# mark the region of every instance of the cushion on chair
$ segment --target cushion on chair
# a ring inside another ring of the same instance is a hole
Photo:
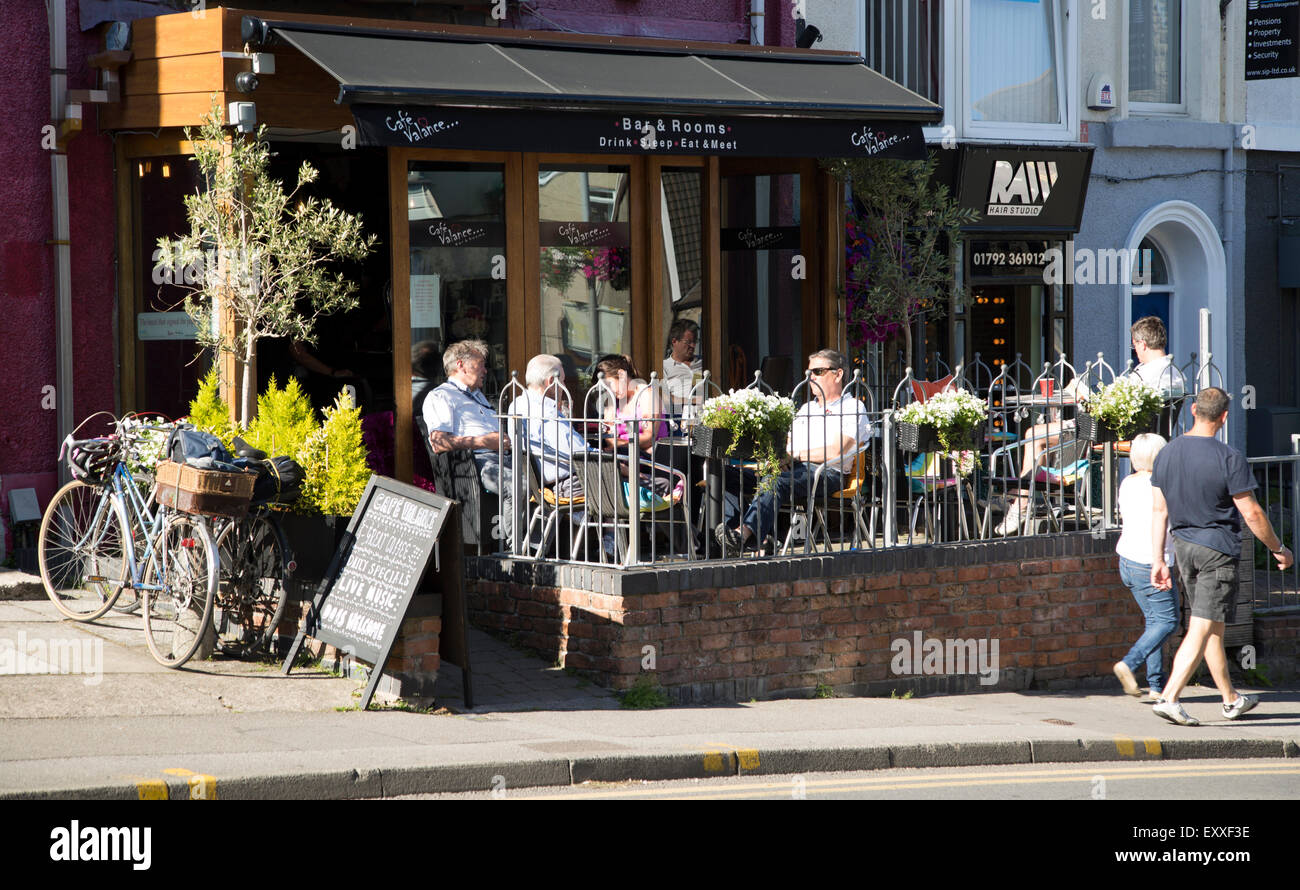
[[[917,402],[925,403],[930,397],[950,388],[953,380],[953,375],[949,375],[937,381],[912,380],[911,385],[914,398]]]

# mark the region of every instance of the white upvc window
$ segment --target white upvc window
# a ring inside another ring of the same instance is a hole
[[[996,141],[1073,141],[1078,128],[1075,10],[1078,0],[864,0],[862,51],[869,66],[944,107],[943,125],[926,129],[927,141],[949,138]]]
[[[1186,70],[1184,53],[1187,15],[1182,0],[1127,0],[1127,59],[1129,112],[1135,114],[1186,114]]]
[[[1072,140],[1078,124],[1072,85],[1076,79],[1077,61],[1067,48],[1075,46],[1071,0],[961,0],[963,23],[960,50],[967,76],[963,80],[960,99],[964,134],[971,138],[1046,140]]]

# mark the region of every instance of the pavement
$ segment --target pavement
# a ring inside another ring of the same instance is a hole
[[[0,569],[0,775],[0,798],[223,799],[367,798],[607,782],[915,767],[1143,760],[1300,757],[1300,690],[1261,689],[1261,706],[1238,721],[1221,720],[1217,692],[1196,686],[1183,699],[1190,713],[1204,721],[1200,728],[1173,727],[1118,691],[995,693],[901,699],[851,698],[784,700],[645,710],[624,710],[615,695],[474,630],[471,635],[476,707],[464,709],[456,667],[443,665],[433,711],[355,710],[361,683],[317,669],[296,669],[285,678],[276,664],[216,658],[171,671],[156,664],[147,652],[138,616],[113,613],[91,625],[60,620],[34,577]]]

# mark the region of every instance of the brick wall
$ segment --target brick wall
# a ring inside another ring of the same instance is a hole
[[[653,678],[679,702],[807,695],[821,685],[852,694],[1066,688],[1114,684],[1111,668],[1139,635],[1143,618],[1119,577],[1113,536],[1099,539],[1078,535],[757,562],[705,568],[616,573],[598,569],[476,560],[469,588],[470,620],[590,675],[600,684],[616,689],[630,688],[653,658]],[[971,664],[959,673],[951,661],[902,658],[902,649],[931,640],[985,640],[989,657],[997,640],[997,684],[983,684]]]
[[[1294,610],[1289,611],[1257,612],[1254,618],[1255,630],[1256,664],[1273,684],[1294,683],[1300,676],[1296,666],[1300,660],[1300,611]]]

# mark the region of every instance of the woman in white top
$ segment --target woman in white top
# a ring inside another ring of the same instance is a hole
[[[1161,590],[1151,585],[1150,574],[1152,560],[1152,498],[1151,471],[1156,456],[1166,443],[1160,435],[1148,433],[1137,436],[1132,442],[1130,460],[1134,472],[1123,480],[1119,488],[1118,501],[1123,531],[1117,544],[1121,578],[1131,591],[1145,618],[1144,632],[1123,659],[1115,664],[1113,670],[1128,694],[1136,696],[1141,694],[1134,672],[1145,662],[1151,701],[1158,700],[1166,682],[1162,649],[1164,640],[1179,624],[1179,598],[1177,589]],[[1164,560],[1172,566],[1173,548],[1172,538],[1166,533],[1164,548]]]

